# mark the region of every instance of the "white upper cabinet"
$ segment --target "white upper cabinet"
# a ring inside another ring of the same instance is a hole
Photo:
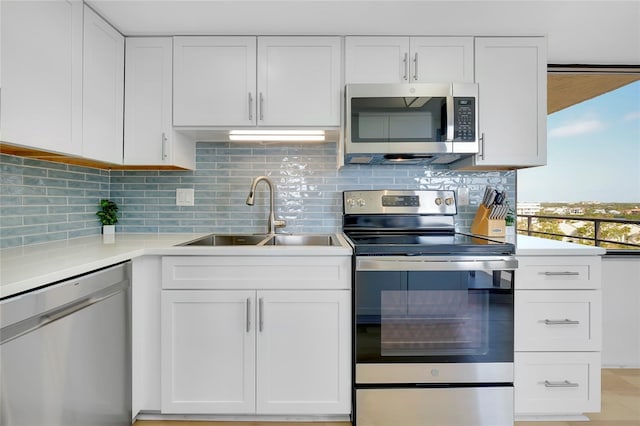
[[[509,169],[543,165],[546,164],[547,74],[546,38],[542,37],[477,37],[475,43],[475,77],[479,87],[479,126],[482,137],[480,153],[461,163],[462,168],[492,169],[501,168]]]
[[[112,163],[121,164],[123,156],[123,106],[124,84],[124,37],[110,25],[89,8],[85,6],[84,16],[83,93],[83,147],[82,152],[84,157]]]
[[[363,37],[345,37],[345,83],[428,83],[451,82],[474,82],[474,54],[472,37]]]
[[[0,137],[2,141],[29,147],[80,156],[82,148],[82,24],[83,6],[81,1],[54,0],[45,2],[5,1],[0,2],[1,14],[1,100]]]
[[[256,103],[256,37],[174,37],[174,74],[173,125],[178,126],[241,126],[254,125],[256,121],[255,107]]]
[[[341,42],[339,37],[174,37],[174,106],[173,125],[178,126],[299,126],[338,126],[340,122],[341,62]]]
[[[258,37],[258,124],[268,126],[340,126],[341,60],[341,41],[339,37]]]
[[[194,143],[183,135],[174,132],[172,124],[172,83],[173,43],[171,37],[130,37],[126,38],[124,129],[124,165],[148,165],[171,166],[191,169],[195,167],[195,158]]]

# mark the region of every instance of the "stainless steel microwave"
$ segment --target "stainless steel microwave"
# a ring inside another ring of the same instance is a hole
[[[477,154],[479,149],[478,124],[478,85],[472,83],[406,84],[348,84],[345,90],[345,109],[344,148],[346,164],[449,164],[467,156]]]

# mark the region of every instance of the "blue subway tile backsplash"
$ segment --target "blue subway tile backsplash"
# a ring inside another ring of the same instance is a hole
[[[109,172],[86,167],[81,167],[0,154],[0,248],[12,247],[99,234],[102,230],[95,214],[99,200],[109,196]]]
[[[120,232],[187,232],[248,233],[263,232],[267,230],[268,194],[266,185],[260,183],[254,207],[245,204],[252,178],[265,174],[274,182],[276,190],[276,216],[288,222],[282,232],[299,233],[332,233],[341,230],[342,191],[353,189],[455,189],[466,186],[470,191],[470,206],[460,206],[455,225],[461,230],[469,229],[485,186],[489,184],[507,189],[511,200],[515,200],[516,172],[464,172],[432,169],[419,166],[346,166],[338,170],[336,166],[336,145],[332,143],[313,145],[298,144],[282,145],[252,145],[223,142],[198,142],[196,148],[196,171],[107,171],[4,155],[0,155],[0,247],[9,247],[100,234],[100,225],[95,215],[99,199],[108,197],[119,204],[120,218],[116,228]],[[195,206],[176,206],[176,188],[192,188],[195,192]]]

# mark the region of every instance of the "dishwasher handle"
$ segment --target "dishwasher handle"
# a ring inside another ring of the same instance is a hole
[[[88,296],[74,301],[59,307],[55,308],[36,316],[34,316],[2,328],[0,339],[0,345],[1,345],[34,331],[60,319],[107,299],[125,290],[128,285],[128,282],[120,282],[108,287],[107,287]]]

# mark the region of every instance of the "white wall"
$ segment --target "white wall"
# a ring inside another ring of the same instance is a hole
[[[320,34],[343,35],[547,35],[548,39],[548,62],[562,64],[578,63],[589,64],[640,64],[640,1],[569,1],[565,0],[549,1],[515,0],[489,1],[442,1],[420,0],[405,1],[371,0],[291,0],[287,1],[257,0],[206,0],[186,2],[171,0],[125,1],[111,0],[88,0],[86,1],[126,35],[218,34],[242,35],[293,35]]]
[[[603,336],[602,363],[603,367],[631,367],[640,368],[640,257],[617,257],[603,256],[602,266],[603,324]]]

